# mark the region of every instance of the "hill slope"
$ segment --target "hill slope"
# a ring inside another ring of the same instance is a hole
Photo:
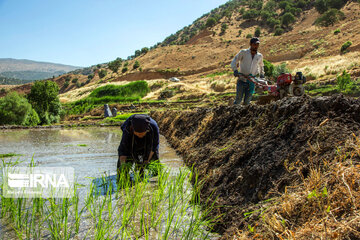
[[[28,60],[22,60],[7,58],[0,58],[0,75],[9,78],[16,78],[22,80],[33,80],[44,79],[49,78],[53,76],[58,76],[66,73],[80,68],[81,67],[77,67],[68,65],[59,64],[44,62],[40,62]]]

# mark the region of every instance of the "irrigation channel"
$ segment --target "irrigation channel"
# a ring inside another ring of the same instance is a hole
[[[21,198],[13,199],[1,197],[0,239],[175,239],[218,239],[219,235],[209,231],[215,220],[206,217],[213,206],[199,205],[199,188],[200,184],[196,181],[196,174],[183,166],[183,161],[168,144],[162,135],[160,141],[160,154],[161,162],[164,167],[157,176],[145,180],[132,182],[124,175],[120,178],[121,188],[113,191],[110,189],[101,194],[94,190],[93,179],[116,175],[117,150],[121,137],[121,131],[119,127],[95,128],[87,128],[63,129],[45,129],[3,130],[0,135],[0,153],[17,153],[17,156],[2,158],[2,167],[12,164],[24,167],[33,162],[40,167],[73,167],[75,171],[76,184],[74,188],[74,198]],[[195,181],[190,185],[190,178]]]

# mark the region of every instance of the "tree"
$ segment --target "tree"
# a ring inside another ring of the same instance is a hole
[[[36,81],[32,87],[31,91],[28,95],[28,99],[31,104],[39,116],[41,124],[49,124],[54,122],[58,122],[60,118],[61,106],[58,95],[59,89],[58,85],[54,82],[47,80],[49,81]]]
[[[11,92],[4,97],[0,99],[0,124],[3,125],[7,124],[26,125],[31,125],[29,126],[37,125],[40,121],[38,116],[26,98],[21,96],[16,92]]]
[[[327,11],[328,9],[328,7],[327,0],[316,0],[315,3],[315,7],[317,11],[321,14]]]
[[[254,34],[255,37],[260,37],[261,33],[261,29],[258,27],[257,27]]]
[[[333,25],[337,22],[345,18],[345,17],[344,13],[336,9],[331,9],[327,11],[316,20],[315,23],[322,26],[328,26]]]
[[[102,69],[99,73],[99,77],[102,78],[106,76],[107,75],[107,71],[104,69]]]
[[[226,23],[222,23],[221,27],[221,31],[220,35],[221,35],[225,34],[226,30],[227,30],[228,26]]]
[[[205,26],[210,28],[214,26],[215,26],[215,25],[217,21],[214,17],[209,17],[207,20],[206,24],[205,25]]]
[[[265,77],[266,76],[271,77],[273,76],[274,66],[272,63],[266,60],[263,60],[264,64]]]
[[[109,62],[108,66],[110,70],[116,73],[121,66],[122,64],[122,62],[120,58],[117,59],[113,61]]]
[[[137,61],[136,60],[133,66],[133,69],[136,69],[140,67],[140,63]]]
[[[141,51],[140,50],[136,50],[135,53],[135,57],[137,57],[141,55]]]
[[[282,16],[281,20],[282,24],[287,27],[292,23],[295,22],[295,18],[293,14],[291,13],[286,13]]]
[[[141,54],[146,54],[149,50],[149,48],[145,47],[141,49]]]

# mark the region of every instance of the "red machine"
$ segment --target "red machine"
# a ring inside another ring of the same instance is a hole
[[[294,78],[290,73],[283,73],[278,76],[277,80],[275,85],[269,85],[267,80],[257,78],[251,75],[245,76],[248,80],[252,82],[261,89],[268,92],[268,95],[263,96],[259,97],[259,103],[267,103],[273,100],[277,100],[283,98],[287,96],[301,96],[305,93],[303,84],[306,82],[306,78],[301,72],[297,72]]]

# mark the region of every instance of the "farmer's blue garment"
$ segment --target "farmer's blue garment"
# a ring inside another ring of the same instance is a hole
[[[156,121],[150,118],[149,131],[143,139],[138,138],[137,136],[133,134],[133,130],[131,128],[131,121],[135,115],[131,115],[122,125],[121,128],[123,132],[122,138],[120,144],[118,148],[118,155],[120,156],[137,157],[134,155],[145,150],[146,150],[145,157],[149,155],[151,149],[158,157],[159,145],[159,129]],[[134,147],[133,145],[134,140]]]

